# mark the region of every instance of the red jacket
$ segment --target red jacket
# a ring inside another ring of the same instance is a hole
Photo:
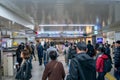
[[[103,72],[104,64],[104,60],[109,58],[108,57],[108,56],[104,54],[100,54],[102,55],[99,55],[96,61],[96,71],[99,72]]]

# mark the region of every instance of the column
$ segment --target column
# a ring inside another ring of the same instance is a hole
[[[116,3],[115,6],[115,15],[114,13],[115,17],[115,22],[120,21],[120,3]]]
[[[114,16],[115,18],[114,13],[115,13],[114,10],[114,5],[111,4],[109,7],[109,15],[107,23],[107,25],[109,25],[114,22]]]

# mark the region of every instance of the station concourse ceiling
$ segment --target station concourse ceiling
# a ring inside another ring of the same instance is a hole
[[[110,6],[114,6],[113,5],[118,3],[120,1],[118,0],[0,0],[1,4],[8,8],[9,8],[15,12],[19,15],[22,16],[27,19],[32,19],[29,21],[33,21],[35,25],[36,23],[37,25],[42,24],[55,24],[53,23],[61,24],[65,23],[82,24],[96,24],[97,19],[99,19],[100,23],[104,22],[107,26],[110,16]],[[10,6],[14,6],[14,10],[12,7]],[[17,13],[16,11],[15,9],[17,9]],[[27,18],[30,17],[32,18]]]

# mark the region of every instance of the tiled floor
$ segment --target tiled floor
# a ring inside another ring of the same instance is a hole
[[[31,80],[41,80],[42,79],[42,75],[44,70],[44,65],[40,66],[39,65],[38,61],[33,61],[32,65],[33,63],[32,76]],[[64,60],[64,56],[60,55],[58,58],[58,61],[61,61],[63,63],[66,73],[67,71],[67,66],[65,64]],[[15,80],[14,77],[3,77],[1,78],[0,79],[1,80]]]
[[[33,63],[32,76],[31,80],[41,80],[42,79],[42,75],[44,70],[44,65],[40,66],[39,65],[38,61],[33,61],[32,65]],[[67,67],[65,63],[64,57],[65,56],[61,55],[58,57],[58,61],[62,62],[64,66],[66,74],[67,72],[68,74],[68,70]],[[15,80],[14,77],[0,77],[0,80]],[[113,70],[112,68],[111,74],[113,75]],[[108,80],[107,78],[106,80]]]

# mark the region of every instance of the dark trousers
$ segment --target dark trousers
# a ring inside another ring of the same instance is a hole
[[[116,80],[120,80],[120,72],[116,71],[114,71],[114,75],[116,79]]]
[[[30,66],[32,70],[32,54],[29,59],[30,63]]]
[[[35,53],[32,53],[32,59],[34,56],[35,61],[36,59]]]
[[[42,65],[42,58],[40,57],[38,57],[39,63],[39,65]]]
[[[104,76],[105,76],[106,73],[102,72],[98,72],[98,76],[97,80],[105,80]]]

